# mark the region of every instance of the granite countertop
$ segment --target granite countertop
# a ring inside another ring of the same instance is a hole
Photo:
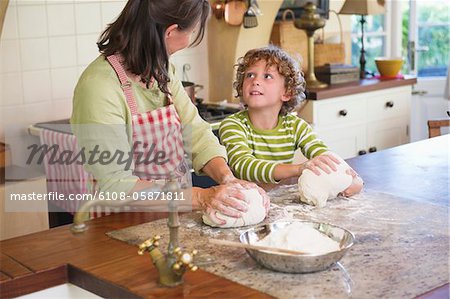
[[[187,251],[195,248],[201,250],[196,261],[202,269],[265,293],[280,298],[344,298],[348,297],[361,298],[411,298],[448,282],[448,255],[449,249],[448,210],[438,206],[377,192],[366,192],[352,199],[339,198],[329,201],[326,207],[320,209],[299,203],[296,186],[285,186],[271,191],[272,204],[270,213],[264,222],[268,223],[281,220],[305,220],[331,223],[348,229],[356,235],[355,243],[339,263],[324,271],[307,274],[290,274],[274,272],[264,268],[251,259],[243,249],[236,249],[209,244],[207,239],[214,238],[238,240],[238,235],[250,227],[235,229],[224,229],[212,228],[201,223],[201,215],[195,212],[181,216],[180,242]],[[163,235],[161,247],[167,246],[168,234],[165,220],[161,220],[107,233],[109,236],[135,245],[157,234]]]
[[[280,298],[381,298],[412,298],[439,287],[442,297],[448,298],[450,235],[449,226],[448,149],[450,134],[354,158],[347,161],[365,180],[367,190],[356,198],[348,199],[339,198],[329,201],[325,208],[319,209],[298,203],[295,187],[286,186],[271,191],[272,203],[271,213],[265,222],[290,219],[297,219],[329,222],[353,231],[356,237],[354,245],[338,264],[325,271],[308,274],[286,274],[269,271],[256,263],[242,250],[215,246],[205,241],[212,237],[236,240],[244,229],[214,229],[201,224],[199,214],[191,213],[182,216],[181,243],[187,250],[195,248],[201,251],[196,262],[204,271],[186,274],[184,284],[172,289],[159,289],[156,283],[156,269],[146,266],[152,262],[136,254],[136,248],[106,236],[105,231],[110,236],[135,244],[156,234],[163,235],[163,241],[167,241],[168,232],[165,219],[149,222],[164,217],[161,213],[121,213],[99,218],[89,222],[89,229],[82,235],[73,235],[66,226],[1,242],[2,256],[20,265],[19,269],[9,267],[7,263],[0,263],[2,273],[10,273],[0,277],[1,282],[15,284],[16,280],[27,276],[29,272],[37,272],[67,264],[73,265],[143,296],[160,297],[162,293],[168,298],[181,297],[236,297],[254,294],[243,285]],[[229,278],[238,284],[216,276],[209,273]]]

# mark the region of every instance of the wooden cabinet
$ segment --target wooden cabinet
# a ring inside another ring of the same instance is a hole
[[[8,197],[12,194],[29,194],[33,193],[38,194],[46,194],[46,177],[38,177],[36,178],[14,182],[8,182],[0,185],[0,240],[3,240],[28,234],[49,229],[49,224],[47,208],[47,201],[23,201],[17,202],[15,206],[11,206],[11,202],[7,203]]]
[[[359,155],[392,147],[409,142],[410,105],[411,97],[411,86],[407,85],[373,91],[365,92],[319,100],[309,100],[298,115],[304,119],[312,125],[319,138],[323,140],[331,150],[337,153],[345,159]]]

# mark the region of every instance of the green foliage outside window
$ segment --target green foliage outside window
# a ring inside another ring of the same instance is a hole
[[[419,76],[446,76],[447,68],[449,63],[450,45],[450,12],[447,1],[417,1],[418,23],[418,36],[416,44],[416,49],[426,49],[426,51],[420,51],[416,53],[418,59],[416,68]],[[376,67],[374,61],[375,57],[384,56],[385,50],[384,46],[385,42],[384,30],[384,15],[377,15],[373,16],[366,16],[365,32],[366,70],[376,72]],[[359,67],[359,62],[361,42],[361,33],[360,16],[352,16],[352,64]],[[407,59],[408,53],[409,13],[409,6],[404,4],[402,14],[402,56],[405,61],[402,71],[405,74],[408,70],[408,63]],[[376,35],[368,37],[368,33]]]
[[[364,26],[364,30],[365,38],[364,43],[366,63],[366,71],[377,73],[375,62],[375,58],[384,56],[385,51],[384,22],[384,15],[376,15],[374,16],[365,16],[366,22]],[[360,52],[361,46],[361,25],[359,21],[361,17],[359,16],[352,16],[352,35],[353,33],[352,42],[352,64],[359,67]],[[367,37],[367,33],[379,33],[380,35]],[[354,35],[357,34],[357,37]]]
[[[417,52],[418,58],[417,64],[418,76],[446,76],[447,67],[449,62],[450,44],[450,25],[448,4],[434,1],[432,3],[420,2],[418,9],[418,39],[416,42],[416,49],[424,49],[425,51]],[[408,48],[409,12],[408,8],[402,12],[402,42],[403,50],[402,54],[406,57]]]

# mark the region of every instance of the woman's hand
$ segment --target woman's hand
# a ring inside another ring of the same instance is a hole
[[[328,174],[332,171],[336,171],[337,169],[335,165],[336,164],[340,164],[340,161],[335,157],[331,155],[323,154],[322,154],[307,161],[302,164],[300,164],[300,171],[299,176],[304,171],[302,170],[308,169],[312,171],[317,175],[321,174],[319,170],[320,169],[324,171],[324,172]]]
[[[247,212],[249,204],[248,200],[242,192],[243,188],[241,184],[241,180],[236,180],[239,182],[234,182],[205,189],[193,188],[197,190],[193,204],[205,212],[216,223],[221,224],[225,224],[225,220],[217,217],[216,212],[219,212],[224,215],[235,218],[239,218],[243,216],[243,213]],[[255,184],[247,182],[249,185],[244,183],[245,186],[249,186],[258,190],[263,199],[263,204],[267,215],[270,207],[270,199],[264,190]]]
[[[270,198],[265,191],[265,190],[258,186],[257,188],[259,193],[260,193],[263,198],[263,204],[265,208],[266,212],[266,217],[269,213],[270,207]]]
[[[225,183],[234,183],[238,184],[243,187],[241,188],[248,189],[257,189],[263,199],[263,204],[266,210],[266,215],[268,214],[270,207],[270,199],[265,190],[256,184],[255,183],[244,180],[239,179],[233,176],[228,176],[222,181]]]
[[[198,203],[200,207],[203,211],[215,210],[225,215],[236,218],[242,217],[242,214],[248,210],[248,203],[245,198],[244,194],[239,191],[243,189],[239,184],[235,183],[231,183],[227,184],[215,186],[207,189],[201,189],[199,198]]]

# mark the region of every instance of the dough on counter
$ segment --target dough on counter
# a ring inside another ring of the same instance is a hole
[[[299,222],[294,222],[279,230],[273,231],[264,238],[254,243],[254,245],[266,246],[271,247],[292,250],[300,251],[311,254],[324,254],[326,253],[340,250],[339,243],[332,239],[328,236],[314,228],[306,224]]]
[[[207,213],[204,213],[202,218],[204,223],[213,227],[227,228],[244,226],[249,225],[253,225],[263,221],[266,215],[266,211],[264,206],[263,197],[259,193],[257,189],[242,189],[241,191],[250,202],[248,207],[248,211],[240,218],[235,218],[227,216],[215,210],[211,210]],[[214,222],[214,221],[209,215],[209,213],[214,213],[217,217],[226,221],[227,222],[223,225]]]
[[[343,159],[332,153],[326,153],[332,155],[338,159],[341,163],[336,165],[337,171],[332,171],[329,175],[320,169],[321,175],[319,176],[315,174],[311,170],[307,169],[304,170],[299,178],[298,183],[301,201],[319,207],[324,207],[328,199],[335,198],[341,192],[348,188],[352,183],[353,177],[345,172],[351,167],[343,160]]]

